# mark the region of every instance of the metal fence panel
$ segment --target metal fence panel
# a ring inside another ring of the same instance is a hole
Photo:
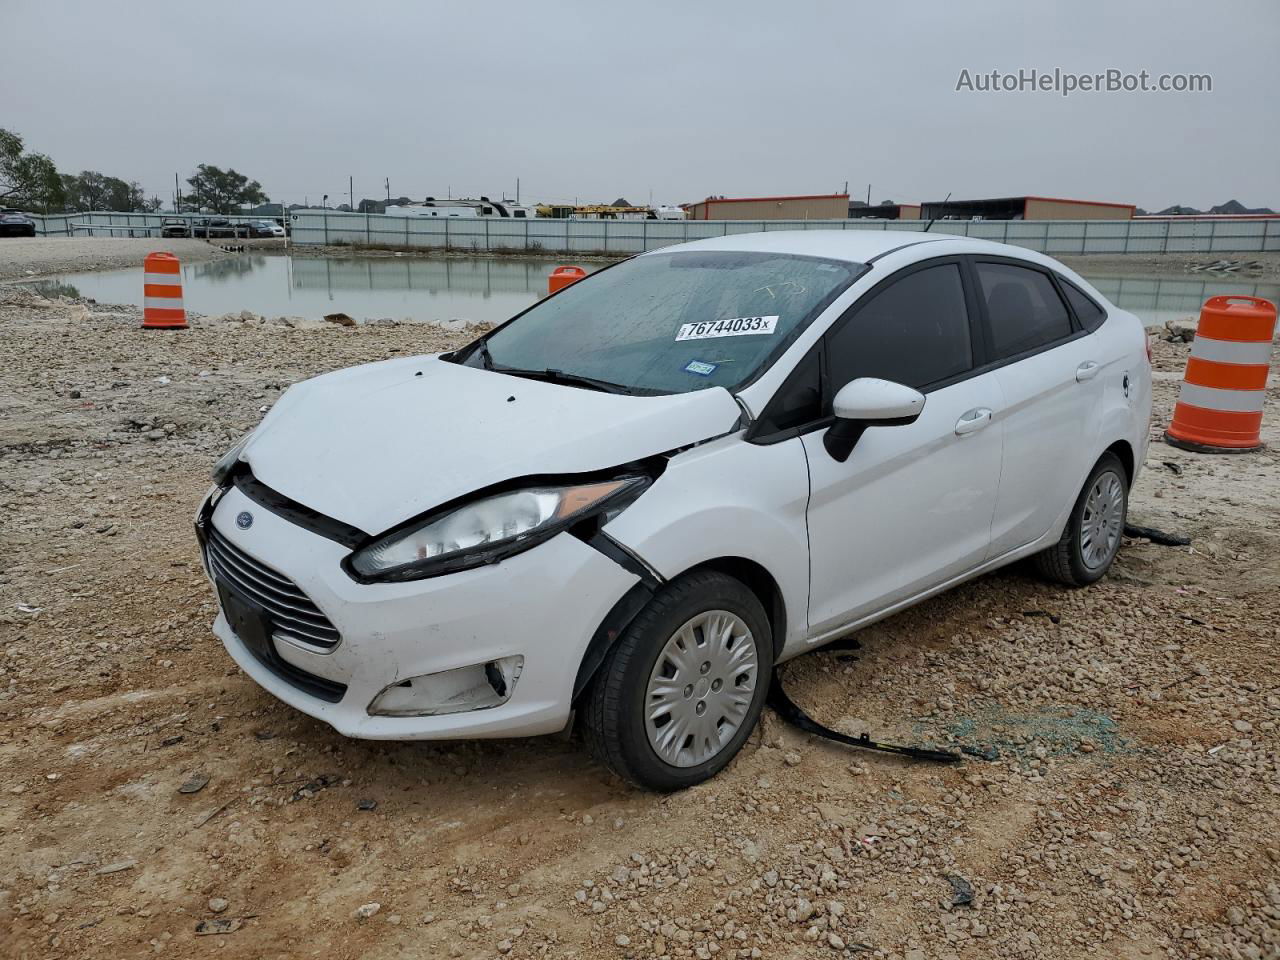
[[[290,213],[291,241],[299,245],[340,245],[443,249],[465,252],[503,251],[629,255],[691,240],[777,230],[887,230],[967,236],[1012,244],[1051,254],[1170,253],[1251,253],[1280,250],[1280,220],[1217,219],[1213,220],[987,221],[942,220],[933,222],[871,219],[728,221],[586,220],[393,216],[307,209]],[[177,216],[190,222],[201,214],[126,213],[97,211],[73,214],[33,215],[38,236],[96,235],[158,236],[162,221]],[[244,215],[227,218],[236,223],[269,218]]]

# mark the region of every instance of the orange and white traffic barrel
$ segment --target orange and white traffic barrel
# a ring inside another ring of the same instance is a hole
[[[1167,443],[1196,452],[1223,453],[1250,452],[1261,448],[1260,430],[1278,308],[1266,299],[1244,296],[1214,296],[1204,303],[1173,418],[1165,434]]]
[[[144,262],[144,312],[143,329],[183,329],[188,327],[183,303],[180,261],[168,252],[155,252],[147,255]]]
[[[548,278],[548,293],[553,294],[579,280],[587,275],[586,271],[575,265],[563,265],[555,268]]]

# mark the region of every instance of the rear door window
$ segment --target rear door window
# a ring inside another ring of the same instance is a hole
[[[1037,270],[1011,264],[980,261],[974,264],[979,281],[980,291],[986,306],[992,360],[1002,360],[1068,338],[1073,331],[1068,311],[1048,275]]]
[[[868,302],[858,305],[849,320],[828,334],[827,349],[832,391],[859,377],[876,377],[919,389],[971,370],[973,359],[970,327],[960,267],[958,263],[947,263],[916,270],[876,292]]]

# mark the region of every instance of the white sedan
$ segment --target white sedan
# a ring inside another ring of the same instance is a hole
[[[595,272],[453,353],[388,360],[321,376],[290,388],[256,429],[223,457],[196,523],[221,610],[213,629],[239,666],[270,693],[352,737],[407,740],[534,735],[561,731],[576,713],[593,754],[629,781],[661,791],[690,786],[715,774],[733,758],[757,722],[775,665],[982,573],[1029,556],[1049,578],[1080,587],[1104,576],[1120,545],[1128,493],[1147,449],[1151,374],[1143,325],[1062,264],[1033,252],[980,240],[910,232],[801,231],[730,236],[664,248]]]

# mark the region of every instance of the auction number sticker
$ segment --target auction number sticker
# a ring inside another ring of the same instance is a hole
[[[767,335],[775,333],[779,315],[744,317],[688,323],[681,326],[675,337],[675,341],[680,341],[751,335]]]

